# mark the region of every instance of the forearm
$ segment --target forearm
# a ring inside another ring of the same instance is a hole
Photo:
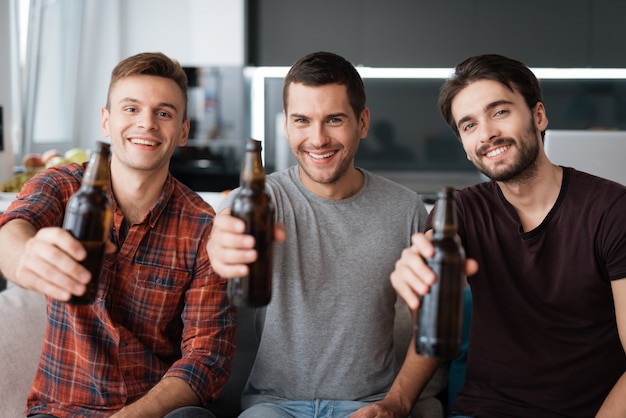
[[[25,286],[19,280],[19,275],[17,274],[19,263],[24,252],[26,243],[36,232],[35,228],[29,223],[20,219],[15,219],[0,227],[0,246],[3,250],[0,255],[0,270],[5,278],[21,286]]]
[[[600,409],[596,415],[596,418],[611,418],[626,417],[626,402],[623,401],[626,399],[626,373],[624,373],[614,386],[609,394],[604,401]]]
[[[176,409],[186,406],[195,406],[200,405],[200,399],[191,388],[188,383],[181,379],[176,377],[165,377],[145,395],[134,403],[126,406],[112,417],[119,418],[131,417],[135,418],[163,416]]]
[[[382,402],[389,405],[396,405],[393,409],[399,411],[401,416],[408,416],[410,412],[422,391],[436,371],[440,363],[439,359],[424,357],[417,354],[415,350],[414,338],[412,339],[404,362],[391,388]]]

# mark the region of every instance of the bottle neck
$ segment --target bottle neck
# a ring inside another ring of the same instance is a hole
[[[262,163],[260,147],[253,149],[248,149],[244,158],[244,164],[242,168],[240,179],[240,187],[245,188],[260,190],[265,189],[265,171]]]
[[[433,218],[433,237],[439,238],[448,237],[455,237],[457,233],[457,222],[456,205],[452,191],[448,191],[441,194],[438,199],[434,210],[435,210]]]
[[[86,188],[91,188],[106,191],[109,185],[109,158],[110,152],[108,146],[102,145],[99,149],[92,153],[89,163],[84,174],[81,187]]]

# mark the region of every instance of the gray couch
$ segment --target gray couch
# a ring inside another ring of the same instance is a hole
[[[0,418],[12,418],[23,416],[26,397],[32,382],[39,358],[45,332],[46,312],[44,296],[10,285],[7,289],[0,292]],[[219,400],[210,407],[218,417],[235,417],[239,411],[239,397],[253,361],[256,348],[254,338],[251,312],[244,309],[239,314],[238,341],[237,353],[233,365],[233,372]],[[446,390],[448,373],[447,366],[441,366],[418,401],[412,414],[412,418],[438,418],[444,416],[444,406],[438,397]],[[397,305],[397,311],[395,329],[397,356],[403,358],[409,343],[412,331],[410,315],[404,303],[399,301]]]

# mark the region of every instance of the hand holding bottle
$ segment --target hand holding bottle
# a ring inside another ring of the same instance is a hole
[[[87,283],[91,280],[91,276],[86,268],[81,265],[81,261],[87,256],[82,244],[68,232],[59,227],[51,227],[43,228],[35,233],[31,225],[24,221],[18,220],[5,226],[5,232],[12,235],[15,249],[18,256],[14,274],[7,270],[7,277],[20,286],[51,297],[58,300],[67,301],[74,295],[82,295],[85,291]],[[108,241],[105,252],[110,253],[116,250],[115,245]],[[23,246],[23,250],[19,249]]]
[[[253,236],[245,233],[246,223],[240,219],[230,215],[230,209],[224,209],[215,217],[210,239],[207,245],[207,250],[210,257],[213,269],[216,273],[225,278],[234,278],[248,275],[249,270],[248,265],[256,260],[258,255],[255,249],[255,240]],[[284,242],[286,237],[283,223],[276,223],[274,230],[274,242]]]
[[[221,214],[221,218],[216,217],[207,250],[212,261],[214,270],[223,276],[230,278],[228,285],[228,296],[231,303],[238,306],[264,306],[270,302],[272,291],[273,246],[275,239],[275,207],[270,194],[266,188],[266,174],[263,166],[260,141],[250,139],[247,143],[240,178],[240,185],[232,202],[229,214]]]
[[[397,293],[407,304],[412,310],[416,310],[419,306],[419,297],[429,292],[430,286],[436,281],[436,276],[425,260],[434,256],[434,248],[429,238],[432,234],[432,230],[425,233],[417,233],[412,236],[412,245],[403,250],[400,258],[396,263],[394,271],[391,274],[391,283]],[[479,268],[478,263],[473,259],[468,258],[465,262],[465,272],[466,276],[470,276],[476,273]]]

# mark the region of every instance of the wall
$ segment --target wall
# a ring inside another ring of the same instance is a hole
[[[626,2],[619,0],[534,0],[518,1],[484,0],[384,0],[320,0],[309,3],[287,0],[249,0],[252,31],[249,35],[249,62],[258,65],[290,65],[303,54],[316,50],[329,50],[343,55],[356,64],[375,67],[451,67],[469,55],[484,53],[501,53],[521,60],[533,67],[626,67],[626,33],[626,26],[623,21],[626,14]]]
[[[14,76],[12,69],[12,60],[7,58],[11,57],[11,44],[17,40],[11,36],[12,22],[11,18],[13,11],[8,0],[0,0],[0,55],[3,57],[0,60],[0,105],[3,109],[3,115],[2,122],[3,148],[0,152],[0,183],[5,182],[11,176],[14,164],[13,149],[13,140],[17,140],[16,136],[20,134],[14,120],[17,116],[12,110],[15,106],[12,99],[12,76]]]
[[[121,51],[124,56],[143,51],[158,50],[175,57],[186,66],[200,67],[209,65],[240,66],[244,64],[244,0],[133,0],[122,2],[120,11],[121,27]]]
[[[65,145],[53,145],[61,151],[76,146],[91,149],[94,142],[102,137],[100,125],[100,108],[105,105],[110,72],[121,59],[139,52],[148,51],[161,51],[176,59],[184,66],[204,67],[215,66],[242,66],[244,58],[244,0],[180,0],[176,1],[162,0],[83,0],[83,32],[80,36],[79,61],[76,81],[77,87],[75,114],[71,136],[73,143]],[[41,153],[52,146],[44,143],[32,147],[29,151]]]
[[[116,0],[89,0],[90,15],[85,16],[87,31],[80,51],[83,57],[81,74],[88,75],[79,80],[81,92],[79,110],[81,114],[76,121],[77,136],[87,148],[100,136],[100,107],[104,105],[110,72],[115,64],[124,57],[143,51],[160,51],[178,60],[184,66],[206,67],[211,66],[242,66],[244,57],[244,0],[176,0],[134,0],[130,1]]]

